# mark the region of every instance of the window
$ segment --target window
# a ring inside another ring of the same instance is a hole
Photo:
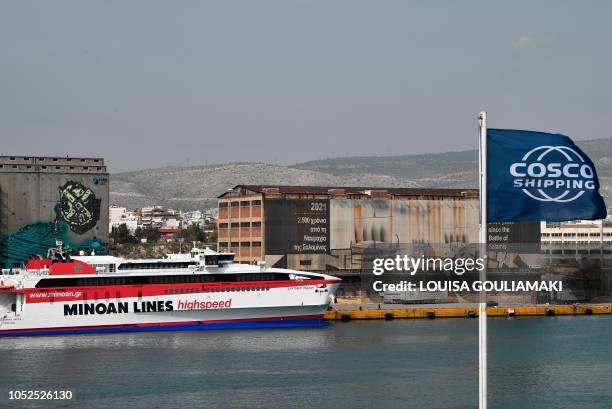
[[[232,201],[230,204],[231,207],[237,207],[241,204],[237,201]]]
[[[257,206],[261,205],[261,200],[254,200],[251,202],[253,206]]]
[[[240,225],[241,228],[249,228],[250,226],[250,222],[241,222]]]
[[[254,247],[261,247],[261,242],[257,241],[258,242],[253,242],[252,245]]]
[[[240,247],[250,247],[250,243],[248,242],[241,242],[240,245]]]
[[[239,223],[237,222],[233,223],[231,223],[231,227],[233,228],[237,228],[239,227]]]
[[[252,227],[261,227],[261,222],[252,222]]]
[[[228,206],[228,202],[220,202],[219,204],[219,208],[227,208]]]
[[[162,276],[134,276],[112,277],[74,278],[43,278],[36,284],[36,288],[62,288],[88,286],[93,287],[97,286],[142,285],[158,284],[167,278],[169,283],[179,284],[194,283],[226,283],[233,283],[251,281],[266,281],[289,280],[289,273],[273,273],[239,274],[230,273],[210,274],[178,274]],[[169,294],[176,294],[180,293],[193,292],[194,288],[188,289],[167,289]],[[247,291],[245,287],[240,291]],[[104,294],[108,298],[109,292]],[[139,291],[140,297],[143,291]],[[97,299],[98,294],[94,293]],[[215,291],[220,291],[217,287]]]
[[[228,228],[228,223],[219,223],[219,228]]]
[[[312,262],[311,260],[300,260],[300,263],[299,261],[300,266],[310,266]]]
[[[240,204],[240,206],[246,207],[244,206],[250,206],[250,201],[241,201]]]

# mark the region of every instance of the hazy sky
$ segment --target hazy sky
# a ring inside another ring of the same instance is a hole
[[[240,161],[258,161],[285,164],[327,157],[435,152],[476,148],[476,114],[483,108],[489,112],[490,126],[564,132],[577,139],[612,137],[612,2],[568,1],[483,2],[453,1],[193,1],[7,1],[0,1],[0,153],[104,156],[111,172],[161,166]]]

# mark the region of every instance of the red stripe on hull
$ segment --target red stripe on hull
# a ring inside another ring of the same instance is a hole
[[[25,289],[26,295],[26,303],[41,303],[92,300],[97,300],[160,296],[165,295],[184,295],[244,291],[253,291],[257,289],[300,287],[317,285],[338,283],[338,280],[322,280],[288,281],[259,281],[216,283],[211,284],[207,283],[152,284],[84,287],[76,287],[37,289]],[[71,295],[53,296],[54,293],[72,293]],[[174,292],[169,293],[170,289]]]

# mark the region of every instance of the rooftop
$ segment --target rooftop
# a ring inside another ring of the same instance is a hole
[[[445,197],[468,198],[478,198],[478,189],[455,189],[433,188],[396,188],[374,187],[342,186],[312,186],[266,185],[238,185],[219,196],[219,198],[224,198],[234,196],[242,196],[252,194],[265,194],[271,196],[280,195],[280,196],[303,195],[324,195],[332,197],[353,196],[368,196],[377,197],[392,196],[415,197]]]

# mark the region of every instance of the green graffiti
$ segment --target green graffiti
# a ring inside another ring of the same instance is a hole
[[[45,257],[49,248],[56,247],[56,240],[61,240],[64,246],[74,254],[82,250],[88,252],[94,249],[97,254],[106,254],[106,248],[103,242],[96,239],[79,242],[72,242],[69,237],[68,225],[63,222],[40,222],[26,225],[13,233],[0,239],[0,259],[7,268],[26,262],[36,255],[40,255]]]
[[[89,188],[78,182],[70,181],[59,188],[60,194],[59,200],[55,207],[56,214],[59,220],[65,221],[68,225],[71,231],[77,234],[83,234],[95,226],[99,219],[100,215],[100,206],[101,200],[96,198],[94,192]]]

